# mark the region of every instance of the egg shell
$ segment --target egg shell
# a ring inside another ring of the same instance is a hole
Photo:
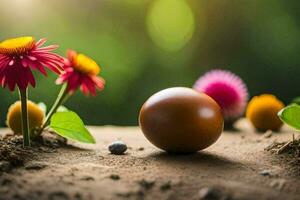
[[[221,134],[223,130],[224,122],[220,107],[212,98],[205,94],[201,93],[189,88],[181,87],[177,87],[173,88],[169,88],[156,93],[145,102],[140,111],[139,122],[141,129],[147,139],[157,147],[168,152],[181,153],[186,153],[195,152],[206,148],[215,142]]]

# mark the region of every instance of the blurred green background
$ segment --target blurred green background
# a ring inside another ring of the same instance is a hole
[[[263,93],[273,93],[287,103],[294,97],[300,95],[298,87],[300,83],[300,2],[296,0],[229,0],[223,1],[217,0],[63,0],[0,0],[0,40],[20,36],[33,36],[37,38],[46,37],[48,40],[47,44],[55,43],[60,45],[58,53],[65,55],[66,49],[71,48],[88,55],[96,60],[102,67],[101,75],[107,82],[105,90],[94,97],[86,97],[78,91],[65,105],[79,114],[87,124],[96,125],[112,124],[117,125],[137,125],[138,112],[142,104],[150,95],[164,88],[175,86],[184,86],[191,87],[199,76],[208,70],[215,68],[229,69],[243,78],[247,85],[251,96]],[[44,101],[50,108],[60,88],[53,83],[57,77],[52,72],[47,79],[36,72],[35,75],[38,83],[36,89],[30,88],[30,99],[36,102]],[[0,110],[1,114],[0,125],[5,126],[5,116],[9,105],[18,99],[17,93],[12,93],[5,89],[0,89]]]

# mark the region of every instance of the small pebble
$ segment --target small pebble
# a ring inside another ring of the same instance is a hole
[[[263,170],[259,172],[260,175],[265,176],[270,176],[271,175],[269,170]]]
[[[228,200],[230,199],[229,195],[216,188],[212,187],[205,187],[201,189],[200,188],[198,195],[199,193],[199,199],[202,200]]]
[[[144,188],[148,190],[149,189],[150,189],[155,185],[155,181],[148,180],[142,179],[144,180],[139,181],[139,185]]]
[[[25,166],[26,171],[27,170],[39,170],[45,168],[47,165],[43,163],[37,162],[33,162],[28,164]]]
[[[60,191],[56,192],[54,192],[49,194],[48,197],[49,200],[66,200],[70,199],[68,195],[64,192]]]
[[[94,181],[95,179],[91,176],[87,175],[82,177],[81,176],[80,180],[89,181]]]
[[[134,191],[136,190],[133,191],[119,192],[115,194],[119,197],[120,197],[128,199],[145,199],[143,198],[144,194],[143,191]],[[132,198],[134,197],[140,197],[138,198]]]
[[[11,167],[11,166],[10,162],[6,161],[0,161],[0,171],[5,172],[6,172],[10,171]]]
[[[111,153],[112,154],[117,155],[121,155],[125,153],[127,149],[127,146],[124,142],[120,141],[114,141],[114,142],[110,144],[108,148]]]
[[[110,174],[110,178],[113,180],[119,180],[120,178],[120,176],[116,174],[112,174],[111,176]]]
[[[160,186],[160,190],[165,191],[171,189],[171,182],[169,181],[165,183],[164,183]]]

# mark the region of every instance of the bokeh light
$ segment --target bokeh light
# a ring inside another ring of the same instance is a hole
[[[193,13],[191,9],[185,0],[156,0],[150,7],[147,18],[147,25],[148,31],[154,43],[163,49],[169,51],[175,51],[181,49],[191,38],[193,34],[195,27],[195,22]]]

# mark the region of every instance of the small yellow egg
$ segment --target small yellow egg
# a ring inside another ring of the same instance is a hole
[[[16,134],[20,134],[22,133],[22,129],[21,110],[21,102],[17,101],[9,107],[7,115],[7,120],[6,122],[8,127]],[[41,108],[36,104],[28,100],[27,105],[29,124],[29,128],[31,132],[34,128],[39,128],[42,124],[44,120],[45,114]]]
[[[273,95],[269,94],[261,94],[263,95],[253,97],[249,103],[247,107],[246,114],[246,118],[251,121],[255,128],[259,131],[265,131],[270,130],[277,131],[282,125],[282,123],[277,114],[284,106],[283,102],[282,102]]]

